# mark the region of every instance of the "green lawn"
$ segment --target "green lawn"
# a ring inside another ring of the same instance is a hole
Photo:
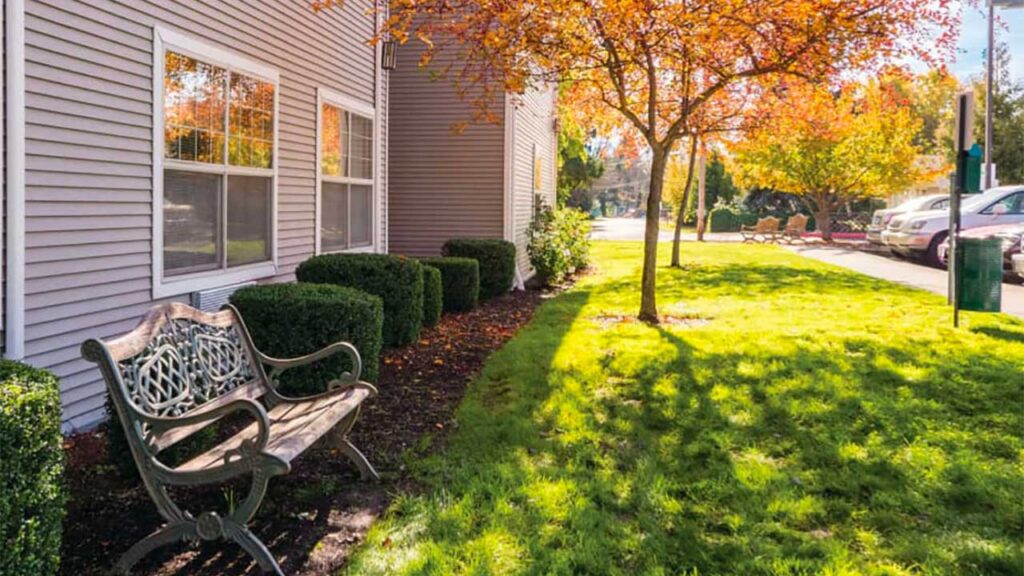
[[[685,269],[659,271],[661,312],[706,321],[660,328],[609,321],[607,315],[632,315],[638,307],[640,244],[603,242],[595,247],[596,273],[542,307],[531,325],[493,357],[459,409],[459,428],[444,451],[429,457],[408,455],[422,492],[400,496],[346,570],[352,574],[830,574],[1022,574],[1024,566],[1024,324],[1004,316],[967,314],[964,329],[954,331],[942,297],[900,287],[763,246],[684,245]]]

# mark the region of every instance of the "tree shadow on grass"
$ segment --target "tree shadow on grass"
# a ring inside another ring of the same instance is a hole
[[[1019,330],[1014,330],[1003,327],[986,325],[972,327],[971,331],[985,335],[991,338],[1017,343],[1024,343],[1024,326],[1021,326]]]

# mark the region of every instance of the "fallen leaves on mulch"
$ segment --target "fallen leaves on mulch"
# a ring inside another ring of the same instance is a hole
[[[356,471],[345,458],[322,447],[297,459],[290,474],[272,479],[265,501],[251,526],[288,574],[312,576],[337,572],[397,490],[414,488],[405,474],[402,456],[409,448],[419,448],[422,437],[431,435],[430,450],[443,446],[445,436],[457,427],[453,412],[490,354],[499,348],[530,320],[544,296],[538,291],[515,292],[486,302],[471,312],[445,315],[438,326],[424,330],[417,344],[384,352],[377,397],[364,403],[362,415],[349,437],[368,456],[384,480],[379,484],[360,483]],[[123,479],[106,460],[102,435],[90,432],[67,439],[68,469],[65,483],[70,496],[62,550],[61,574],[72,575],[107,574],[122,553],[162,523],[139,481]],[[215,542],[195,545],[175,544],[153,553],[136,566],[134,574],[236,575],[260,573],[254,562],[233,543]],[[248,484],[242,482],[226,487],[206,487],[175,491],[179,503],[194,511],[221,509],[245,497]]]

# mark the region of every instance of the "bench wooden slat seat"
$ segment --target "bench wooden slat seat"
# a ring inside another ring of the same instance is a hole
[[[301,402],[279,404],[267,412],[270,424],[269,439],[264,450],[269,454],[289,463],[326,435],[341,421],[371,395],[368,390],[361,388],[351,388],[340,395],[328,396]],[[238,452],[243,441],[256,437],[259,424],[253,423],[227,440],[174,469],[179,472],[202,471],[221,465],[227,455]]]
[[[151,550],[179,540],[233,540],[254,557],[262,570],[282,574],[277,561],[247,526],[263,500],[270,477],[290,472],[292,461],[324,437],[357,466],[364,478],[378,478],[375,470],[347,436],[359,416],[361,403],[376,394],[374,386],[359,379],[362,365],[358,351],[350,343],[338,342],[307,356],[291,359],[275,359],[256,349],[239,313],[230,305],[218,313],[205,313],[177,302],[154,307],[132,332],[110,341],[91,339],[82,344],[83,357],[99,366],[144,485],[166,524],[130,548],[115,566],[124,573]],[[195,514],[180,507],[169,497],[168,486],[210,484],[245,475],[252,476],[248,496],[223,517],[211,510]],[[325,383],[325,393],[301,398],[287,397],[276,389],[280,372],[320,360],[335,354],[346,354],[352,369]],[[246,414],[253,421],[228,439],[174,469],[160,461],[159,453],[231,414]]]

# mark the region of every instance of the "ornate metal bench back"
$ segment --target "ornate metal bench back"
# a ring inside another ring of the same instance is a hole
[[[202,406],[209,406],[239,395],[254,398],[265,392],[265,375],[255,358],[244,326],[233,310],[225,310],[215,314],[205,313],[182,304],[173,303],[155,307],[131,333],[110,342],[89,341],[82,347],[85,357],[101,364],[111,394],[119,394],[139,411],[151,416],[183,416]],[[166,446],[156,438],[139,438],[158,450]],[[98,345],[109,353],[109,357],[100,350],[93,350]],[[143,436],[149,436],[147,430],[139,428]]]

